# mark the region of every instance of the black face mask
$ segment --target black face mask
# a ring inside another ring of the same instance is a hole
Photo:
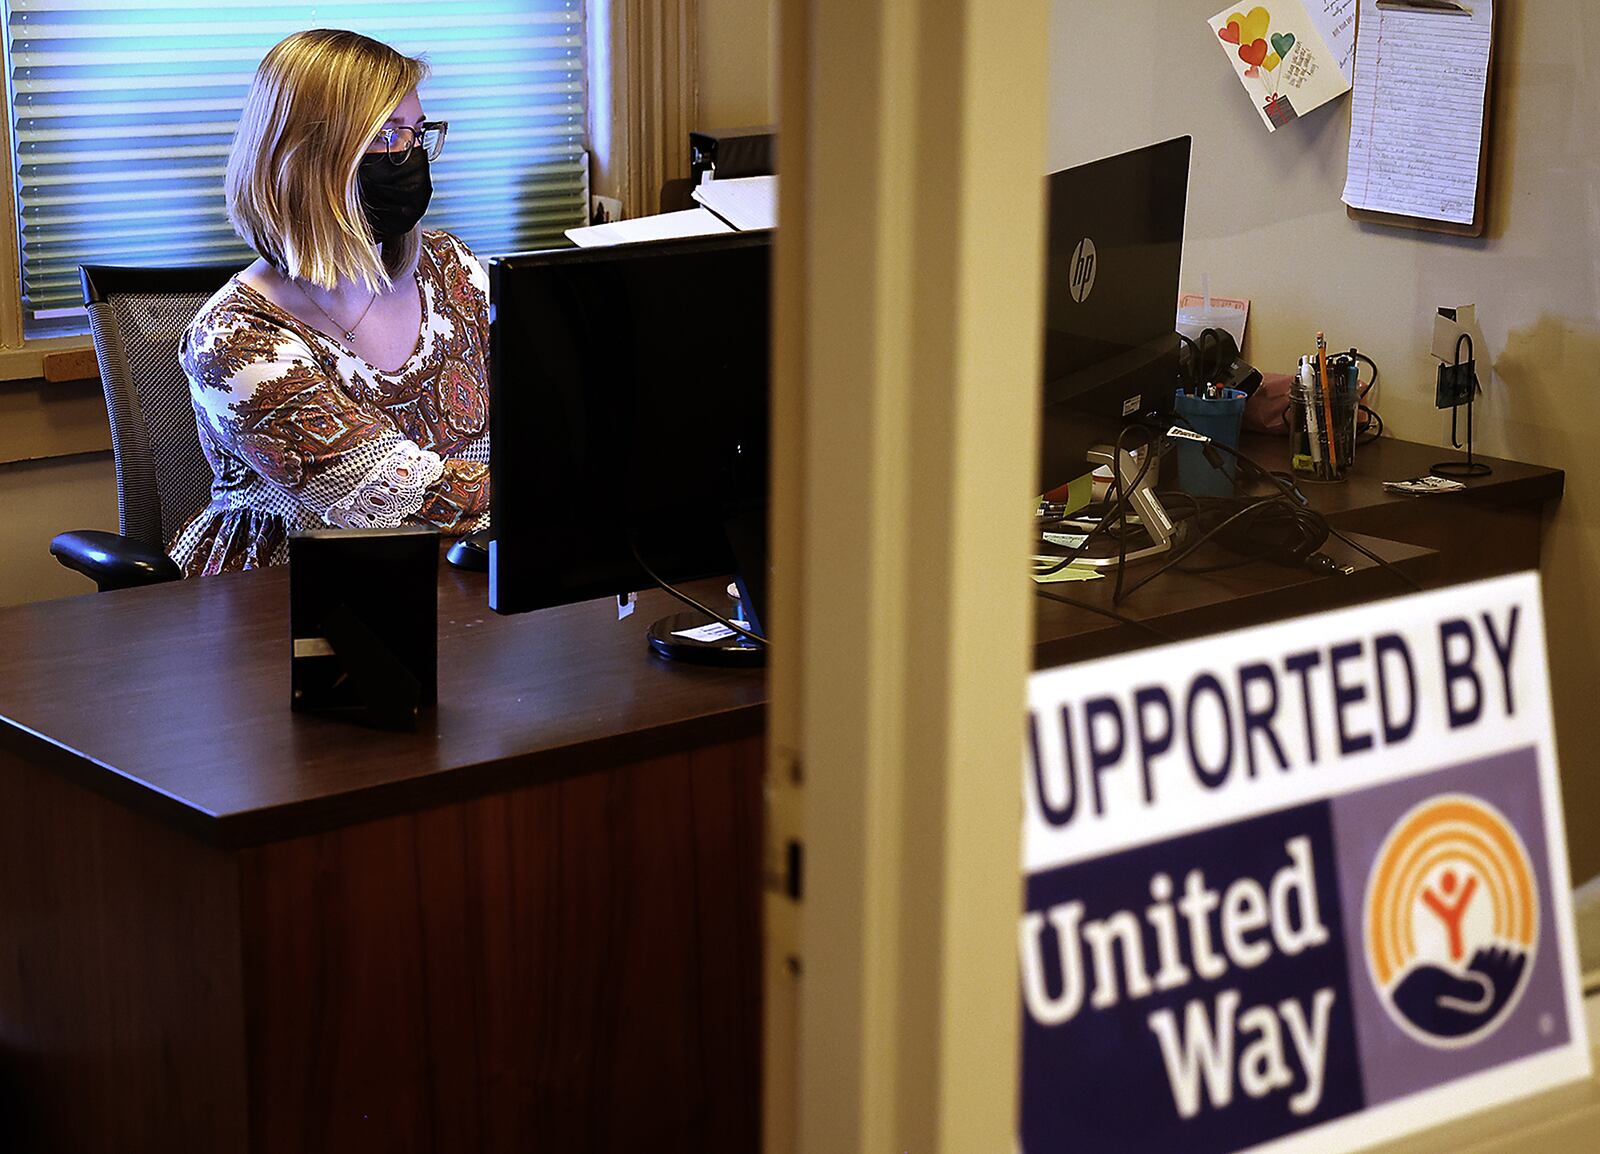
[[[375,239],[380,242],[404,235],[420,221],[429,204],[432,188],[427,153],[420,147],[414,147],[403,163],[395,165],[386,154],[368,154],[359,161],[357,176],[360,198]]]

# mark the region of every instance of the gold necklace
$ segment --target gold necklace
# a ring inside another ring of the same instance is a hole
[[[315,300],[305,288],[297,284],[304,298],[339,330],[347,344],[352,343],[355,339],[356,330],[370,312],[378,295],[375,291],[361,314],[348,329],[343,326],[324,308]]]

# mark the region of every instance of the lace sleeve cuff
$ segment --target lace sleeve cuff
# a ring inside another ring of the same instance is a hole
[[[400,443],[385,457],[349,492],[329,508],[324,520],[333,526],[343,528],[391,528],[400,524],[423,506],[428,489],[443,476],[444,463],[439,454],[421,448],[412,441],[407,440]]]

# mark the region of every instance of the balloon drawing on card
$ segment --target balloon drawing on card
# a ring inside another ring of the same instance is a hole
[[[1334,0],[1316,5],[1315,19],[1303,0],[1275,0],[1271,6],[1257,5],[1226,9],[1209,21],[1218,44],[1223,48],[1268,130],[1273,132],[1348,92],[1352,86],[1343,64],[1346,53],[1343,39],[1353,36],[1353,26],[1337,19],[1337,11],[1353,4],[1355,0]]]

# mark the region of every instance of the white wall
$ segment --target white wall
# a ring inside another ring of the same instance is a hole
[[[1565,468],[1568,487],[1550,526],[1544,564],[1558,727],[1577,877],[1600,872],[1600,712],[1591,701],[1600,643],[1600,467],[1593,440],[1600,427],[1600,4],[1587,0],[1501,3],[1491,161],[1489,232],[1478,241],[1354,224],[1340,203],[1348,142],[1348,97],[1272,135],[1265,131],[1207,25],[1217,0],[1055,0],[1049,167],[1058,168],[1187,132],[1195,139],[1185,277],[1187,287],[1209,270],[1215,292],[1252,298],[1250,355],[1257,365],[1286,372],[1322,328],[1335,348],[1356,344],[1383,367],[1378,406],[1394,434],[1444,444],[1450,419],[1432,409],[1433,363],[1427,355],[1433,313],[1439,305],[1477,302],[1496,369],[1478,411],[1479,443],[1485,452]]]
[[[61,567],[48,552],[49,538],[64,530],[86,528],[116,530],[118,522],[114,475],[106,416],[98,381],[57,384],[30,382],[0,382],[0,606],[93,591],[92,582]]]
[[[700,71],[698,127],[709,129],[722,129],[770,124],[776,120],[776,25],[774,0],[699,0]]]
[[[93,592],[96,586],[90,580],[61,566],[48,551],[50,539],[57,533],[71,529],[118,529],[114,471],[109,453],[99,455],[0,465],[0,606]]]

